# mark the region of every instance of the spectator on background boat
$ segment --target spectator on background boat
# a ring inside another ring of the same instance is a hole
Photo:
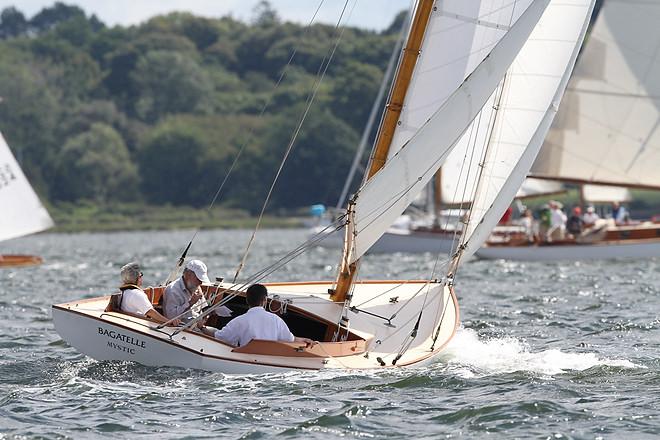
[[[587,228],[594,226],[595,223],[599,220],[600,220],[600,216],[595,212],[595,209],[593,205],[589,205],[586,210],[582,218],[584,227]]]
[[[547,233],[550,228],[551,224],[551,212],[549,204],[544,204],[541,208],[539,212],[539,236],[545,240],[547,237]]]
[[[566,227],[567,231],[575,237],[581,234],[584,226],[584,222],[583,222],[581,209],[579,206],[575,206],[572,211],[571,216],[567,219]]]
[[[546,241],[550,242],[554,240],[563,240],[565,237],[566,223],[567,219],[566,215],[562,210],[563,205],[559,202],[555,201],[550,201],[549,203],[551,214],[550,227],[546,235]]]
[[[198,316],[207,303],[201,288],[202,283],[210,284],[207,272],[207,266],[200,260],[195,259],[189,261],[185,267],[182,276],[168,285],[163,294],[163,313],[169,319],[177,317],[183,320],[189,320]],[[220,310],[216,310],[216,313],[221,316],[230,316],[231,312],[228,308],[223,306]]]
[[[153,305],[141,287],[142,286],[143,274],[139,265],[137,262],[132,262],[123,266],[120,271],[123,285],[118,288],[122,291],[119,301],[119,306],[122,311],[146,317],[158,323],[164,323],[169,320],[154,309]],[[180,324],[180,320],[176,319],[171,322],[171,326]]]
[[[246,301],[249,307],[247,312],[231,320],[226,326],[219,330],[203,327],[203,333],[235,346],[245,346],[253,339],[273,341],[296,342],[304,343],[309,347],[318,343],[308,338],[297,337],[293,335],[284,321],[276,314],[265,310],[268,292],[266,287],[260,284],[253,284],[246,290]]]
[[[612,217],[616,224],[624,224],[628,223],[629,219],[629,214],[625,207],[619,204],[621,203],[614,201],[616,202],[612,202]]]
[[[529,243],[533,243],[537,240],[536,226],[534,218],[531,210],[525,209],[522,216],[517,222],[523,227],[526,238]]]

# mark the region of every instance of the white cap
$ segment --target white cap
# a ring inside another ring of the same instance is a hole
[[[207,266],[200,260],[191,260],[186,264],[185,268],[195,273],[196,277],[203,283],[210,283],[207,273]]]

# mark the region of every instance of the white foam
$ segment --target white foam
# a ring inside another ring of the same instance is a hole
[[[526,371],[550,376],[559,374],[569,371],[581,371],[600,365],[628,368],[638,368],[641,367],[625,359],[616,359],[600,358],[594,353],[570,353],[555,349],[533,352],[527,345],[515,338],[508,337],[486,340],[481,340],[474,330],[461,328],[457,333],[442,356],[443,361],[448,365],[451,370],[463,377],[472,377]]]

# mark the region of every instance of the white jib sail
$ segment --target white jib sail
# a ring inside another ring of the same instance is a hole
[[[35,233],[52,227],[54,223],[29,183],[1,134],[0,135],[0,241]]]
[[[435,2],[423,40],[413,76],[409,85],[388,155],[388,160],[394,156],[414,135],[486,56],[531,3],[531,0],[523,0],[515,2],[508,0],[445,0]],[[467,177],[463,164],[467,143],[457,145],[443,165],[441,189],[443,203],[454,204],[465,202],[461,197]]]
[[[585,182],[660,187],[660,174],[657,169],[660,162],[660,63],[657,56],[660,51],[660,1],[605,1],[579,59],[554,124],[531,171],[532,175]]]
[[[593,7],[594,0],[553,0],[508,71],[490,142],[483,165],[483,169],[467,225],[461,238],[465,248],[462,258],[467,258],[482,245],[514,197],[530,168],[540,148],[554,117],[569,79],[589,22]]]
[[[414,199],[429,181],[487,101],[522,47],[542,15],[549,0],[535,0],[525,11],[500,41],[462,84],[402,148],[358,191],[354,211],[354,247],[350,259],[352,263],[366,252]]]

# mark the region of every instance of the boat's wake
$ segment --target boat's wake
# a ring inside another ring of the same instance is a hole
[[[484,376],[517,372],[528,372],[551,376],[571,371],[581,371],[598,366],[606,366],[626,368],[644,368],[625,359],[615,359],[601,358],[595,353],[575,353],[565,352],[558,349],[552,349],[536,352],[531,350],[529,346],[514,337],[508,337],[486,340],[480,338],[474,330],[460,328],[441,357],[442,363],[447,365],[449,369],[462,377]]]

